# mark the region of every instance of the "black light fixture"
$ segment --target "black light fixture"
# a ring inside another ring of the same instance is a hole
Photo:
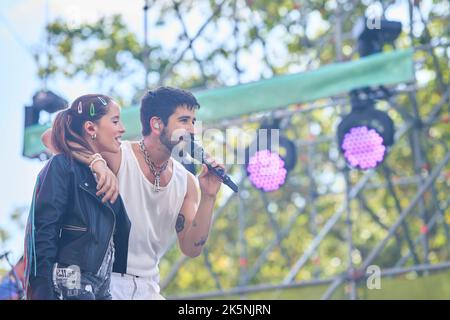
[[[345,159],[350,166],[363,170],[374,168],[378,166],[384,159],[387,151],[387,147],[393,144],[394,140],[394,124],[392,120],[385,112],[375,109],[375,101],[373,97],[374,92],[367,88],[358,90],[354,90],[350,93],[352,110],[349,114],[345,116],[338,126],[337,135],[339,147]]]
[[[66,108],[68,106],[68,102],[63,98],[50,91],[41,90],[37,92],[33,95],[33,102],[31,106],[24,106],[25,111],[24,124],[25,129],[24,138],[24,144],[23,155],[28,158],[38,158],[42,161],[47,160],[51,155],[47,150],[36,154],[25,154],[25,144],[27,140],[27,128],[39,124],[40,116],[41,111],[45,111],[50,114]]]
[[[40,110],[31,106],[25,106],[25,117],[24,124],[25,128],[29,127],[30,126],[35,125],[39,123]]]
[[[35,93],[33,97],[33,104],[30,106],[25,106],[25,128],[39,123],[40,112],[45,111],[49,113],[54,113],[60,110],[64,109],[68,106],[68,102],[63,98],[50,91],[41,90]]]
[[[297,160],[296,148],[294,143],[290,140],[277,132],[275,136],[272,130],[279,130],[279,119],[268,123],[264,123],[259,130],[267,130],[258,132],[256,140],[245,150],[245,168],[249,179],[253,186],[265,192],[271,192],[277,190],[285,184],[288,173],[294,168]],[[276,142],[278,148],[271,143]]]
[[[345,116],[338,126],[337,135],[339,147],[345,159],[349,165],[355,168],[363,170],[374,168],[383,162],[389,146],[393,144],[394,136],[394,124],[392,120],[385,112],[375,109],[375,101],[378,99],[383,99],[390,95],[388,90],[383,87],[375,89],[367,87],[356,89],[350,92],[351,112]],[[381,52],[385,43],[393,43],[402,31],[402,23],[395,21],[390,21],[379,18],[369,19],[362,16],[353,29],[353,36],[357,41],[358,51],[361,58],[370,55]]]
[[[401,22],[395,21],[391,21],[379,18],[370,19],[365,17],[363,17],[358,20],[353,29],[353,37],[357,40],[358,50],[361,57],[367,56],[375,53],[382,52],[383,46],[386,43],[393,43],[401,32],[402,28]]]

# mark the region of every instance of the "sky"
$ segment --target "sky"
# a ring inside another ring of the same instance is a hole
[[[11,236],[10,240],[0,244],[0,253],[6,250],[12,250],[12,261],[17,260],[22,253],[23,241],[23,232],[8,220],[10,215],[16,207],[29,207],[36,176],[45,163],[22,157],[24,106],[31,104],[33,94],[43,86],[37,76],[37,69],[31,53],[37,48],[44,49],[45,40],[44,28],[46,20],[58,16],[66,18],[70,23],[76,24],[82,21],[95,21],[101,16],[121,13],[130,30],[134,32],[142,39],[143,29],[143,0],[118,1],[96,0],[79,0],[75,1],[63,0],[0,0],[0,91],[2,99],[0,106],[1,151],[0,162],[0,226],[6,229]],[[70,80],[59,78],[48,82],[49,89],[71,101],[81,94],[97,91],[94,82],[82,79]],[[158,39],[171,47],[175,44],[176,36],[179,32],[175,26],[158,31],[157,35],[149,33],[153,40]],[[195,31],[200,22],[204,20],[200,9],[187,16],[187,24]],[[403,20],[407,19],[403,4],[390,10],[389,18]],[[242,82],[255,80],[260,71],[250,67]],[[156,19],[155,10],[149,10],[149,20]],[[254,63],[255,59],[249,56],[246,64]],[[0,262],[0,269],[5,264]],[[227,36],[225,31],[222,36]]]

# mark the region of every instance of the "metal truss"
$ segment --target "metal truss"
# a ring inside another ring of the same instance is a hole
[[[425,35],[429,43],[415,47],[416,51],[426,51],[432,58],[441,99],[424,120],[419,113],[417,99],[418,86],[416,82],[390,88],[394,94],[387,99],[390,108],[396,111],[404,121],[403,126],[396,130],[394,149],[399,141],[409,141],[414,175],[398,177],[386,162],[379,169],[365,172],[356,182],[352,183],[349,170],[335,161],[328,160],[334,168],[342,173],[345,181],[344,200],[330,217],[320,227],[316,221],[321,209],[316,204],[318,198],[334,193],[330,189],[320,194],[315,176],[315,164],[308,160],[304,171],[291,175],[288,184],[294,188],[299,186],[296,182],[299,176],[307,177],[309,189],[305,196],[308,205],[301,207],[287,219],[287,223],[281,225],[269,208],[270,201],[265,193],[260,192],[249,201],[262,203],[264,214],[274,235],[256,258],[249,261],[246,237],[246,216],[252,213],[246,203],[244,193],[248,193],[249,184],[244,173],[235,168],[229,168],[230,172],[238,172],[240,193],[227,195],[227,200],[216,210],[213,223],[229,213],[229,207],[232,202],[237,202],[238,232],[240,268],[235,288],[224,288],[220,276],[215,270],[208,245],[203,254],[204,267],[215,284],[215,291],[184,295],[168,296],[172,299],[195,299],[225,297],[238,294],[245,299],[245,294],[258,292],[319,285],[330,285],[321,298],[329,300],[340,286],[348,285],[348,299],[357,299],[357,286],[367,278],[365,270],[381,256],[388,241],[394,238],[399,248],[406,242],[405,251],[394,266],[383,266],[381,276],[388,276],[412,272],[422,273],[450,268],[450,260],[431,265],[429,258],[430,233],[440,227],[444,230],[447,252],[450,257],[450,231],[445,216],[450,201],[439,202],[436,190],[437,182],[446,189],[446,172],[450,154],[446,141],[424,141],[425,131],[437,123],[441,113],[449,105],[449,85],[445,82],[434,51],[436,47],[448,47],[448,43],[433,43],[422,13],[417,9],[426,30]],[[296,280],[300,271],[318,255],[320,246],[336,225],[345,223],[346,233],[342,243],[348,250],[346,271],[331,277],[321,277],[320,265],[316,266],[314,279],[300,281]],[[206,126],[220,129],[260,122],[266,118],[286,120],[288,130],[291,117],[301,115],[309,118],[313,112],[328,108],[335,109],[336,114],[349,107],[348,97],[341,95],[300,106],[287,107],[268,113],[254,114],[247,117],[212,123]],[[352,253],[355,248],[353,239],[352,203],[359,205],[360,214],[365,214],[388,234],[372,248],[358,266],[353,263]],[[173,1],[176,15],[182,25],[183,36],[189,43],[160,77],[161,85],[174,66],[182,60],[187,51],[191,51],[193,58],[200,68],[202,80],[206,83],[205,67],[192,46],[206,27],[222,11],[226,1],[220,2],[217,8],[194,35],[190,37],[177,2]],[[336,13],[331,19],[335,25],[334,32],[327,35],[316,44],[318,54],[310,59],[306,66],[311,66],[318,60],[321,49],[333,37],[335,45],[337,61],[341,61],[342,42],[350,36],[342,32],[342,22],[349,18],[350,11],[340,11],[338,6]],[[279,250],[289,271],[278,284],[268,283],[254,284],[254,280],[275,250]],[[286,246],[284,241],[295,229],[295,225],[300,216],[309,213],[309,230],[313,237],[302,254],[296,257]],[[394,204],[394,213],[397,218],[393,224],[386,224],[374,211],[364,192],[376,189],[386,190]],[[307,159],[315,159],[317,148],[324,144],[332,146],[336,137],[332,135],[323,134],[311,139],[296,138],[294,142],[298,148],[302,148]],[[192,260],[180,255],[167,273],[161,284],[163,290],[175,281],[180,268]],[[436,165],[424,172],[423,166],[430,163],[425,143],[442,145],[446,152],[442,159],[435,159]],[[403,186],[417,191],[405,207],[397,190]],[[409,216],[414,216],[420,220],[424,231],[413,236]],[[237,44],[234,53],[234,67],[239,83],[241,71],[238,56],[240,49]],[[413,113],[397,103],[397,96],[407,96]],[[236,18],[233,27],[233,33],[236,38],[239,32],[239,24]],[[257,33],[257,37],[261,41],[265,53],[267,49],[265,38]],[[236,17],[237,0],[231,7]],[[411,30],[410,39],[414,44],[414,37]],[[171,246],[177,245],[175,236]],[[411,16],[414,8],[410,3]],[[421,61],[416,61],[416,65],[420,67]],[[270,62],[266,58],[265,63],[270,66]],[[213,224],[212,237],[215,232]]]

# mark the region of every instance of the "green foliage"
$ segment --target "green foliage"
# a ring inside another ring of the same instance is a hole
[[[8,232],[8,231],[3,228],[0,228],[0,240],[2,243],[6,242],[6,241],[10,236]]]

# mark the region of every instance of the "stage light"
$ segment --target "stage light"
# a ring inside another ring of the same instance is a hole
[[[387,153],[387,147],[393,144],[394,130],[394,125],[392,119],[384,112],[375,109],[375,99],[384,98],[388,97],[390,93],[386,88],[380,86],[378,89],[364,88],[357,89],[350,92],[352,110],[348,115],[344,117],[338,127],[337,134],[339,147],[346,161],[351,166],[363,170],[374,168],[382,163]],[[402,24],[399,22],[386,20],[379,18],[369,19],[363,16],[353,28],[353,37],[357,39],[358,51],[361,57],[381,52],[385,43],[393,43],[402,31]]]
[[[284,160],[279,155],[268,150],[256,151],[256,154],[250,157],[247,169],[249,179],[253,185],[257,188],[267,192],[278,190],[285,182],[287,173]]]
[[[33,99],[33,104],[30,106],[25,106],[25,128],[39,123],[40,113],[43,110],[49,113],[53,113],[66,108],[68,106],[68,102],[64,99],[51,91],[39,91],[34,94]]]
[[[28,127],[33,126],[39,124],[40,120],[41,111],[45,111],[50,114],[66,108],[68,106],[68,102],[63,98],[57,95],[51,91],[46,91],[42,90],[37,92],[33,95],[33,102],[31,106],[24,106],[25,111],[24,122],[25,131],[24,138],[24,145],[27,136],[26,132]],[[39,153],[33,154],[25,154],[25,149],[22,154],[29,159],[37,158],[43,161],[48,159],[52,154],[47,150]]]
[[[402,25],[400,22],[387,20],[377,17],[370,19],[363,17],[358,20],[353,29],[353,37],[357,39],[358,51],[361,57],[367,56],[376,53],[381,52],[385,43],[392,43],[399,35],[402,29]]]
[[[26,128],[30,126],[35,125],[39,123],[40,110],[35,108],[32,106],[25,106],[25,110],[24,123],[25,128]]]
[[[277,129],[277,126],[262,126],[261,129],[267,129],[267,134],[265,139],[265,143],[261,143],[259,134],[257,140],[250,146],[246,149],[246,170],[249,180],[253,186],[265,192],[270,192],[278,190],[285,184],[289,171],[295,167],[297,157],[294,143],[285,137],[277,134],[275,138],[278,146],[272,145],[273,141],[271,133],[273,129]],[[252,155],[248,153],[252,151]]]
[[[342,144],[342,148],[344,152],[344,156],[351,165],[355,167],[358,166],[362,169],[367,169],[376,167],[378,163],[383,161],[386,148],[383,144],[383,139],[376,131],[365,126],[360,126],[351,128],[350,132],[345,134]]]
[[[33,107],[39,110],[43,110],[49,113],[53,113],[66,108],[68,106],[68,102],[64,99],[51,91],[38,91],[33,97]]]
[[[392,119],[384,112],[375,109],[375,103],[370,97],[362,100],[359,95],[360,91],[353,91],[351,100],[352,106],[352,110],[339,124],[337,132],[339,147],[345,159],[350,166],[363,170],[374,168],[382,163],[387,153],[387,147],[393,144],[394,130],[394,125]]]

